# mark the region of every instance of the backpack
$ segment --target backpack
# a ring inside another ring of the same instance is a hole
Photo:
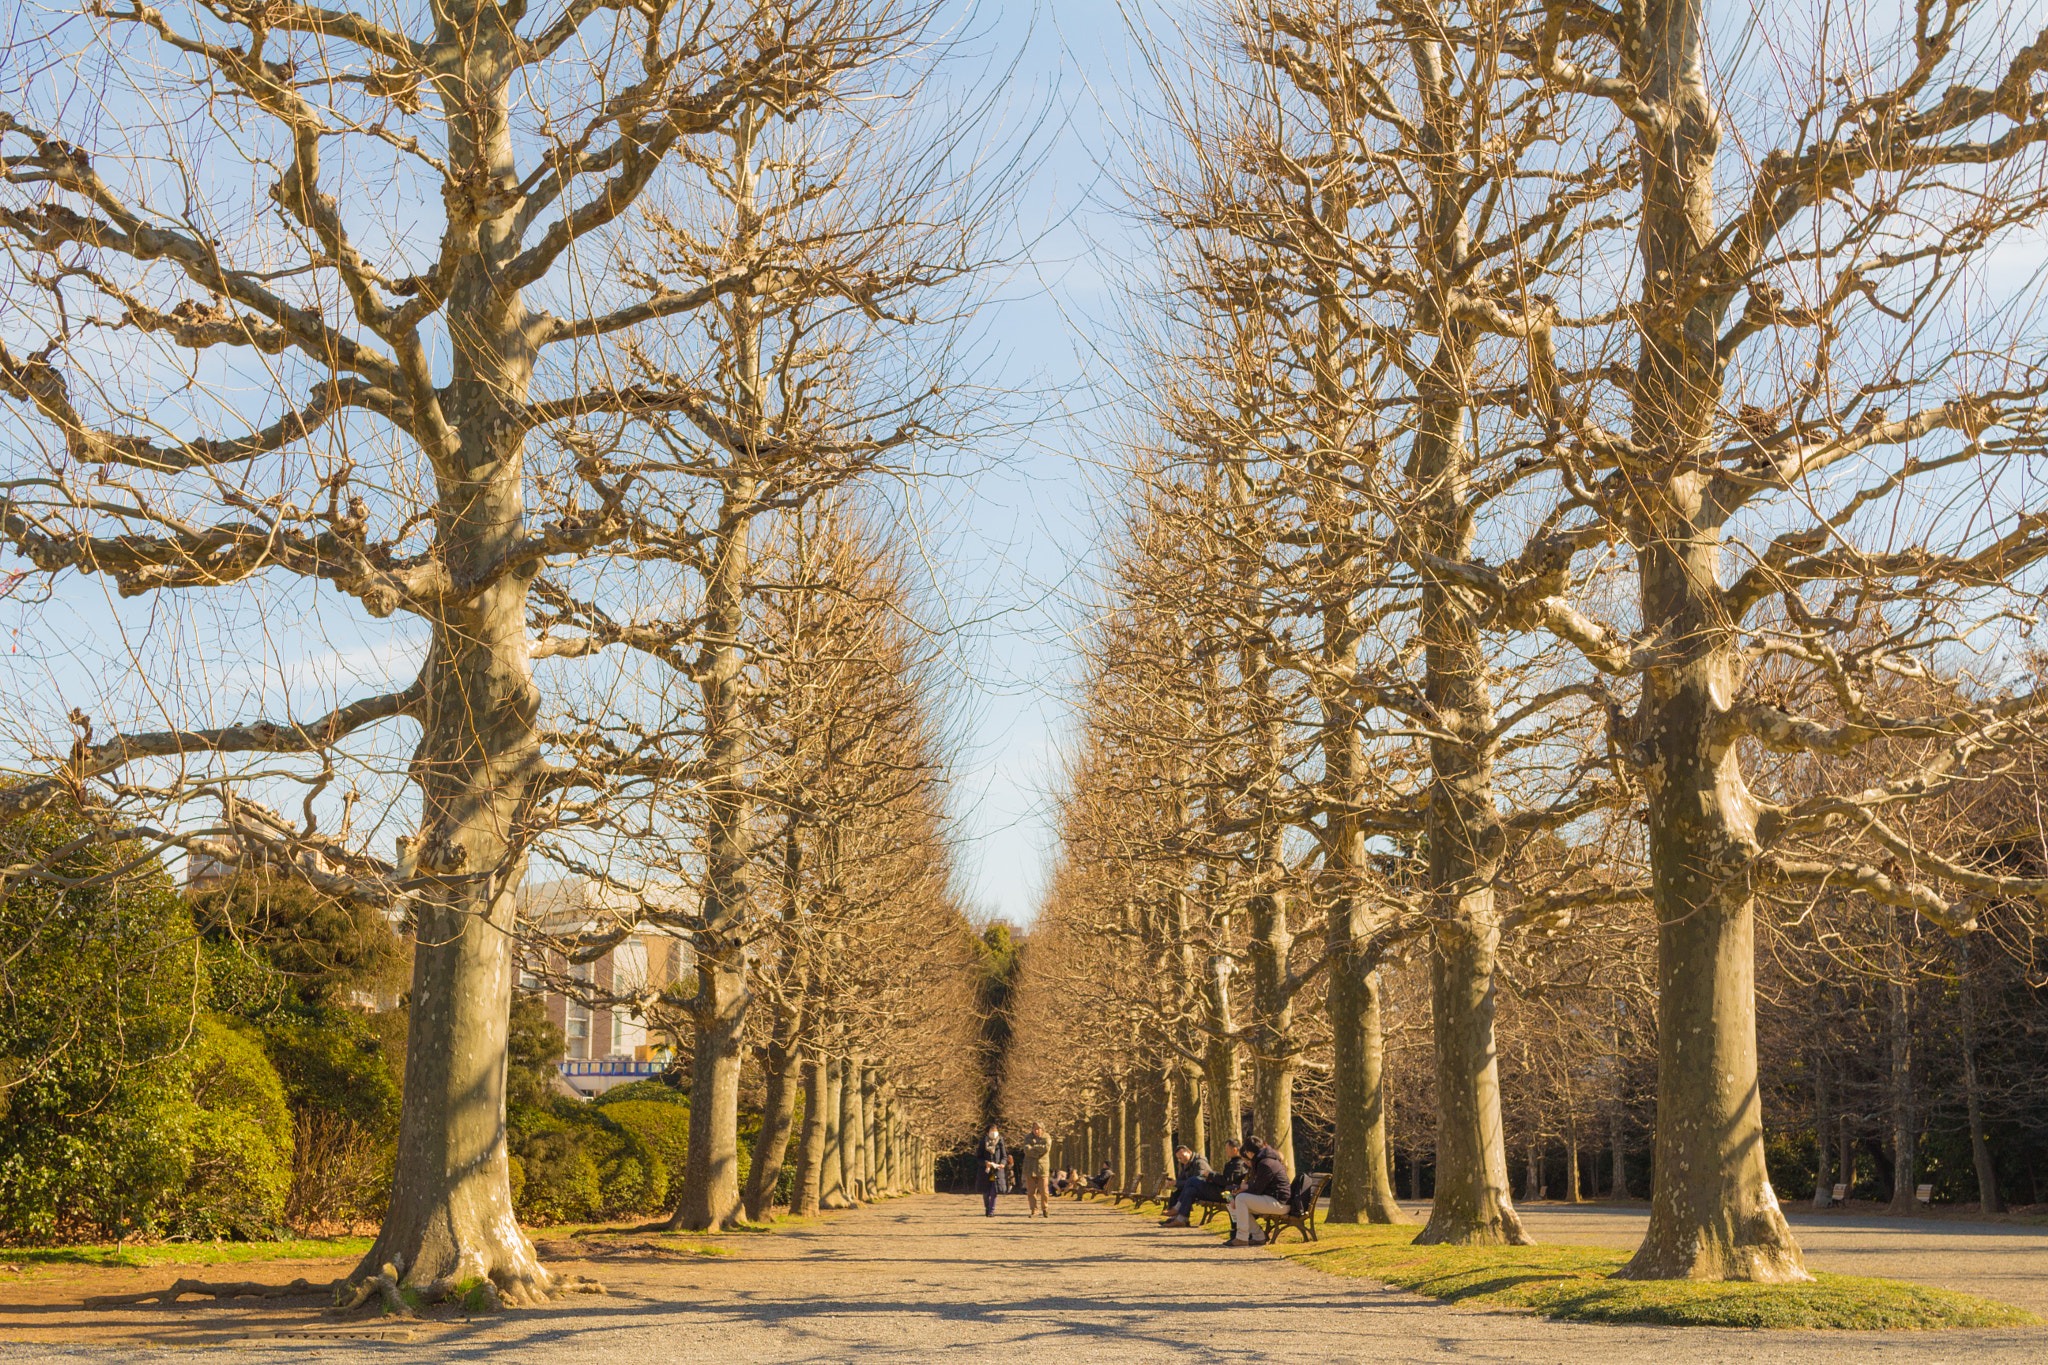
[[[1302,1216],[1306,1211],[1306,1202],[1311,1196],[1312,1187],[1307,1173],[1299,1173],[1293,1179],[1290,1185],[1287,1203],[1290,1216]]]

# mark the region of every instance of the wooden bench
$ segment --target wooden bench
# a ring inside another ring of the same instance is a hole
[[[1304,1241],[1319,1241],[1316,1226],[1316,1213],[1322,1190],[1330,1179],[1329,1172],[1307,1174],[1302,1189],[1304,1210],[1301,1214],[1258,1215],[1265,1239],[1269,1243],[1273,1242],[1280,1231],[1291,1228],[1301,1231]]]

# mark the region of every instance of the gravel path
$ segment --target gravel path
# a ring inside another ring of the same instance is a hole
[[[222,1339],[232,1323],[214,1317],[209,1339],[223,1350],[153,1349],[139,1340],[74,1346],[59,1333],[35,1344],[0,1344],[0,1361],[181,1361],[224,1356],[238,1362],[505,1362],[509,1365],[803,1362],[1304,1362],[1554,1362],[1558,1365],[1715,1365],[1719,1362],[2039,1362],[2048,1358],[2048,1329],[1896,1334],[1692,1332],[1550,1323],[1518,1313],[1447,1307],[1363,1282],[1330,1277],[1261,1252],[1225,1249],[1206,1234],[1158,1231],[1151,1223],[1095,1205],[1056,1200],[1052,1220],[1026,1221],[1020,1200],[1003,1200],[1003,1214],[985,1220],[978,1199],[922,1195],[843,1215],[779,1235],[735,1239],[742,1252],[731,1258],[664,1263],[620,1261],[594,1267],[612,1294],[476,1322],[425,1326],[409,1341],[336,1340],[308,1315],[304,1336],[283,1341],[252,1319],[241,1334]],[[220,1311],[164,1313],[163,1329]],[[159,1343],[174,1334],[137,1329]]]

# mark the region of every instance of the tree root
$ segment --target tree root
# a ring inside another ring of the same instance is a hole
[[[390,1315],[408,1318],[414,1316],[413,1305],[408,1302],[400,1285],[400,1280],[404,1267],[404,1257],[395,1256],[380,1268],[379,1273],[369,1276],[352,1286],[343,1281],[336,1286],[336,1304],[325,1311],[332,1316],[342,1316],[361,1308],[374,1297],[381,1298],[384,1311]]]
[[[316,1284],[300,1277],[287,1285],[271,1285],[254,1282],[212,1282],[181,1278],[167,1289],[126,1294],[91,1296],[82,1301],[86,1309],[134,1306],[148,1303],[173,1304],[186,1295],[209,1296],[215,1299],[253,1298],[268,1299],[314,1294],[331,1291],[342,1282]]]
[[[497,1313],[509,1307],[525,1306],[570,1294],[603,1294],[607,1292],[601,1283],[581,1276],[558,1276],[539,1294],[523,1293],[516,1285],[510,1290],[487,1277],[443,1278],[420,1285],[403,1284],[404,1258],[395,1256],[376,1273],[354,1284],[336,1282],[336,1304],[325,1311],[331,1316],[344,1316],[378,1299],[387,1316],[415,1318],[419,1307],[456,1300],[470,1313]]]

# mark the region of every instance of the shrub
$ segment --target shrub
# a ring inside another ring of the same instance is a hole
[[[278,1236],[292,1177],[293,1125],[282,1082],[256,1039],[215,1016],[202,1017],[188,1055],[189,1100],[175,1108],[185,1175],[176,1190],[164,1192],[163,1225],[171,1234],[195,1239],[229,1237],[250,1240]]]
[[[205,975],[191,948],[193,928],[163,869],[151,859],[135,865],[134,847],[93,837],[90,825],[73,813],[48,809],[0,821],[0,864],[25,864],[52,857],[57,880],[18,879],[0,897],[0,936],[11,956],[0,968],[0,1237],[18,1240],[114,1235],[152,1226],[165,1192],[179,1186],[185,1174],[177,1112],[187,1077],[183,1066],[162,1064],[183,1048],[193,1028],[193,1000],[204,998]]]
[[[518,1106],[510,1111],[510,1146],[522,1165],[522,1182],[514,1203],[523,1220],[539,1223],[618,1217],[662,1209],[669,1189],[670,1169],[661,1150],[672,1142],[674,1131],[659,1117],[628,1124],[615,1117],[610,1106],[601,1109],[560,1098],[544,1106]],[[687,1110],[673,1106],[654,1106],[678,1115],[686,1143]]]

